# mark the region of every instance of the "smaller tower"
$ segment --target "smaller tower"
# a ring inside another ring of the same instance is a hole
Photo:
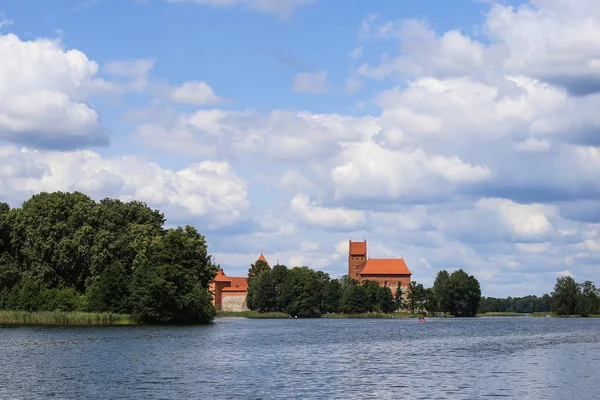
[[[362,242],[354,242],[351,240],[349,240],[349,247],[348,270],[348,276],[353,279],[360,280],[360,274],[364,267],[367,261],[367,241],[365,240]]]

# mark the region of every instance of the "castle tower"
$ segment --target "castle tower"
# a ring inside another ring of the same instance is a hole
[[[353,242],[349,239],[349,247],[348,270],[348,276],[353,279],[360,280],[360,275],[367,261],[367,241],[365,240],[362,242]]]

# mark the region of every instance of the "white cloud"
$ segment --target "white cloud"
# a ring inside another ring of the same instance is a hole
[[[327,81],[327,71],[322,70],[312,73],[299,73],[294,75],[293,80],[292,87],[293,91],[298,92],[305,93],[322,94],[328,92]]]
[[[113,76],[129,79],[124,85],[133,90],[138,91],[143,91],[147,89],[149,84],[149,75],[156,61],[155,59],[134,59],[136,60],[118,61],[109,61],[104,67],[104,71]]]
[[[429,196],[452,192],[452,186],[464,183],[476,182],[487,179],[491,173],[486,166],[472,165],[464,162],[457,156],[448,157],[439,155],[433,156],[429,155],[420,149],[414,150],[391,150],[383,147],[372,141],[368,141],[346,145],[338,157],[336,165],[331,171],[331,177],[335,185],[335,199],[349,198],[360,199],[401,199],[422,199]]]
[[[205,81],[188,81],[179,86],[172,89],[171,95],[171,99],[176,102],[195,105],[207,105],[216,104],[222,101],[222,99],[216,95],[211,87]]]
[[[319,203],[311,202],[308,196],[299,194],[290,201],[290,207],[294,213],[300,217],[302,221],[312,226],[342,231],[356,229],[360,228],[365,222],[365,217],[364,213],[360,211],[341,208],[331,208],[319,206]]]
[[[13,23],[13,21],[5,17],[4,13],[0,12],[0,31],[4,28],[12,25]]]
[[[545,236],[551,232],[553,228],[551,219],[557,217],[557,209],[553,206],[541,204],[519,204],[507,199],[482,199],[477,204],[478,208],[495,212],[500,218],[501,223],[510,228],[513,234],[519,237],[533,238]]]
[[[286,162],[294,161],[303,163],[308,160],[328,158],[336,154],[345,142],[357,141],[378,131],[375,118],[367,117],[359,118],[333,114],[315,114],[307,112],[294,112],[282,110],[273,110],[265,115],[252,112],[235,112],[213,109],[199,111],[192,114],[183,114],[170,121],[144,124],[134,133],[137,138],[155,147],[182,154],[206,154],[210,152],[216,152],[227,156],[244,158],[257,156],[271,161]]]
[[[204,4],[208,5],[228,7],[236,5],[243,5],[254,11],[274,14],[281,18],[288,18],[292,13],[294,9],[306,5],[312,4],[315,0],[166,0],[167,2],[174,3],[192,2],[198,4]]]
[[[358,46],[352,50],[348,55],[351,58],[355,59],[360,57],[363,53],[363,46]]]
[[[137,200],[147,202],[150,206],[158,207],[176,221],[198,218],[208,221],[211,226],[226,226],[245,218],[244,212],[249,206],[247,198],[248,183],[236,175],[231,166],[225,162],[202,161],[178,170],[165,169],[155,163],[136,156],[105,158],[92,151],[80,151],[64,152],[19,150],[15,147],[0,147],[0,189],[1,197],[16,202],[24,200],[33,194],[43,191],[82,191],[97,199],[105,197],[114,197],[126,200]]]
[[[532,138],[529,138],[520,142],[515,146],[518,151],[529,152],[541,152],[549,150],[551,144],[548,140]]]
[[[0,89],[0,140],[40,147],[69,148],[93,144],[103,145],[108,143],[108,130],[102,126],[98,112],[89,105],[88,96],[96,91],[106,89],[106,82],[96,77],[98,65],[87,58],[85,54],[77,50],[65,50],[58,40],[40,39],[33,41],[21,41],[15,34],[0,35]]]

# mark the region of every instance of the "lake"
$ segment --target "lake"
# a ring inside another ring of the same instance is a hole
[[[219,318],[213,326],[193,327],[14,327],[0,326],[0,399],[258,399],[404,399],[481,399],[491,397],[526,399],[600,399],[600,319],[516,318],[491,317],[464,319],[429,319],[424,324],[412,319],[323,319],[271,320]]]

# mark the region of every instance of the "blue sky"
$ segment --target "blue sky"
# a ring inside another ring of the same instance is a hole
[[[347,239],[368,239],[370,257],[404,257],[416,280],[430,286],[437,270],[463,268],[480,279],[484,295],[513,296],[550,292],[557,277],[569,274],[580,280],[600,280],[599,148],[600,54],[600,6],[594,0],[468,1],[219,0],[116,0],[94,1],[23,0],[3,3],[0,10],[0,181],[0,200],[15,206],[39,191],[82,190],[95,198],[112,197],[141,200],[164,211],[170,225],[191,224],[207,235],[211,251],[229,275],[243,275],[262,249],[270,260],[322,269],[337,277],[346,273]]]

